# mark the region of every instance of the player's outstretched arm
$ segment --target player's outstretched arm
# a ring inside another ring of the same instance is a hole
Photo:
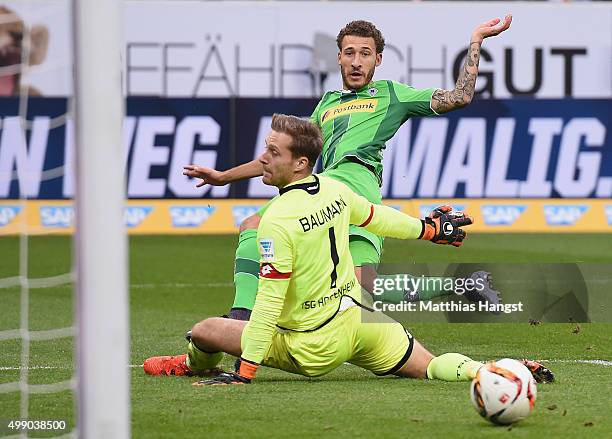
[[[439,114],[462,108],[470,104],[474,95],[476,79],[478,75],[478,69],[480,57],[480,51],[483,40],[489,37],[495,36],[508,29],[512,21],[512,14],[505,17],[503,22],[498,18],[483,23],[476,27],[471,36],[470,43],[466,60],[457,80],[454,90],[445,90],[439,89],[434,92],[431,102],[431,106],[434,111]]]
[[[346,187],[345,195],[350,201],[350,222],[380,236],[402,239],[421,239],[430,241],[436,244],[449,244],[457,247],[461,246],[467,234],[462,228],[473,224],[473,218],[463,212],[456,212],[449,206],[444,205],[437,208],[426,218],[422,219],[415,218],[390,207],[382,205],[375,205]]]
[[[222,186],[234,182],[263,175],[263,168],[261,164],[257,159],[253,161],[240,165],[225,171],[219,171],[212,168],[204,167],[191,164],[184,166],[183,175],[195,178],[202,179],[196,185],[196,187],[201,187],[207,184],[215,186]]]

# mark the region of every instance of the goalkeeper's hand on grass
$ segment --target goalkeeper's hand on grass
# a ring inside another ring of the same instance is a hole
[[[257,369],[259,365],[241,358],[241,363],[239,373],[229,372],[224,372],[211,379],[203,380],[197,382],[193,384],[195,386],[222,385],[250,384],[253,378],[255,377]]]
[[[457,247],[461,246],[466,236],[466,232],[461,227],[473,224],[473,218],[462,212],[454,212],[450,206],[445,205],[436,208],[431,212],[429,216],[422,220],[423,228],[420,239],[428,240],[437,244],[452,245]]]
[[[251,383],[251,379],[242,376],[236,373],[232,372],[224,372],[211,379],[202,380],[197,382],[192,385],[196,386],[219,385],[245,384]]]

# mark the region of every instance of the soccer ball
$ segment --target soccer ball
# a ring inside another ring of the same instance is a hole
[[[472,382],[470,392],[472,403],[479,414],[493,423],[502,425],[514,423],[526,418],[533,409],[537,394],[536,383],[527,367],[518,361],[508,358],[489,363],[480,368]]]

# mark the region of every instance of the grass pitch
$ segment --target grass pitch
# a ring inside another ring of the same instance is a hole
[[[480,360],[506,357],[547,359],[559,382],[539,386],[535,411],[528,419],[511,427],[496,427],[479,417],[469,402],[469,384],[378,377],[348,364],[322,378],[310,379],[264,368],[253,385],[216,388],[194,388],[191,378],[147,377],[139,367],[131,367],[132,435],[138,438],[215,437],[469,437],[473,436],[500,437],[612,437],[610,389],[612,385],[612,367],[578,361],[589,360],[612,360],[612,324],[543,323],[535,327],[527,322],[510,324],[470,324],[420,323],[409,326],[413,334],[434,353],[461,352]],[[184,332],[199,319],[225,313],[233,299],[232,273],[236,236],[131,237],[130,239],[131,365],[140,365],[148,356],[184,352]],[[587,262],[612,264],[612,235],[480,235],[472,235],[461,250],[419,242],[387,240],[383,262]],[[73,374],[73,339],[63,339],[31,343],[28,380],[31,385],[68,380]],[[33,331],[72,325],[72,286],[31,289],[30,293],[29,326]],[[71,239],[63,237],[30,238],[29,253],[29,277],[55,276],[70,270]],[[74,398],[70,390],[55,394],[29,395],[29,419],[67,419],[71,426],[75,425]],[[20,379],[21,342],[17,340],[0,341],[0,385]],[[20,291],[18,287],[0,288],[0,331],[20,327]],[[0,279],[19,275],[19,242],[17,238],[0,238]],[[20,392],[0,393],[0,419],[19,418]],[[226,357],[222,365],[230,369],[233,359]],[[30,437],[47,437],[54,434],[32,433]],[[610,310],[603,309],[598,315],[609,315]]]

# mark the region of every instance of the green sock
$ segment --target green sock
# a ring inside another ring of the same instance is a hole
[[[235,288],[235,296],[232,308],[244,308],[252,311],[254,306],[258,285],[259,261],[260,257],[256,239],[257,233],[257,229],[248,229],[240,232],[238,246],[236,250],[234,282]]]
[[[427,368],[427,377],[430,379],[436,379],[446,381],[469,381],[474,378],[479,368],[483,366],[483,363],[475,361],[464,355],[457,353],[446,353],[432,359]]]
[[[194,345],[193,341],[190,341],[188,347],[188,352],[186,362],[187,366],[193,371],[202,371],[212,369],[220,362],[223,357],[223,352],[209,353],[203,351]]]
[[[453,294],[453,289],[448,287],[453,285],[454,278],[450,277],[435,277],[417,278],[414,276],[401,274],[399,275],[378,275],[378,279],[383,279],[378,281],[383,288],[385,280],[389,285],[393,285],[398,276],[402,279],[406,276],[409,279],[417,279],[418,295],[412,298],[406,294],[412,291],[403,289],[404,284],[403,279],[400,284],[401,288],[385,288],[381,295],[374,295],[375,300],[379,300],[386,303],[398,303],[405,300],[414,301],[418,300],[422,301]],[[412,287],[411,282],[407,286]],[[394,281],[390,283],[389,279]]]

